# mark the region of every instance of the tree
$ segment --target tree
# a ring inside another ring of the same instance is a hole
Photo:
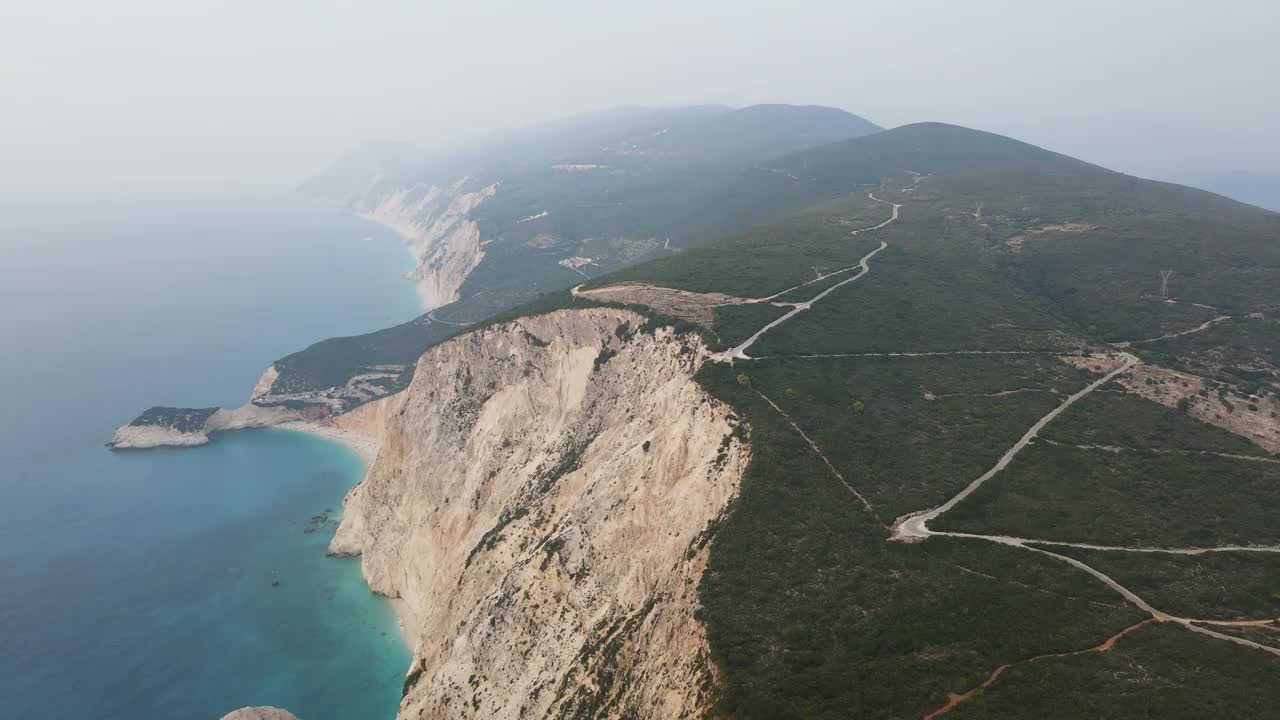
[[[860,414],[864,412],[865,406],[863,402],[859,400],[854,400],[851,405],[852,411],[856,414]]]
[[[737,377],[737,382],[741,385],[745,387],[750,387],[751,383],[751,379],[748,375],[744,374],[739,374]]]

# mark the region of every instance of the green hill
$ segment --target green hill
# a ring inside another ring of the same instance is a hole
[[[1266,512],[1280,501],[1267,455],[1280,449],[1280,370],[1274,314],[1280,310],[1280,216],[1199,190],[1131,177],[989,133],[928,122],[789,155],[766,165],[789,182],[788,198],[827,198],[821,205],[594,281],[589,289],[629,282],[758,299],[809,282],[779,299],[804,300],[854,274],[859,259],[882,241],[868,272],[759,338],[735,364],[707,363],[698,379],[749,421],[754,456],[733,513],[718,530],[701,592],[712,648],[726,686],[717,714],[739,718],[923,716],[994,677],[954,712],[959,717],[1024,717],[1023,708],[1066,707],[1092,717],[1132,717],[1137,707],[1162,707],[1161,716],[1197,718],[1249,713],[1280,699],[1253,679],[1274,670],[1275,658],[1221,636],[1245,631],[1195,622],[1220,636],[1138,624],[1147,615],[1047,544],[1030,551],[981,536],[1005,534],[1062,542],[1191,546],[1274,543]],[[1184,572],[1175,591],[1154,580],[1177,555],[1112,550],[1098,560],[1163,611],[1209,620],[1265,619],[1275,564],[1246,563],[1250,553],[1217,553],[1202,573]],[[1120,347],[1147,360],[1060,414],[1028,449],[929,529],[971,533],[971,537],[937,535],[913,544],[889,541],[898,518],[940,505],[986,471],[1040,418],[1098,381],[1088,363],[1117,368]],[[703,332],[714,347],[740,342],[787,310],[763,304],[720,307]],[[741,178],[728,194],[749,205],[774,193]],[[1275,624],[1240,635],[1279,649]],[[1144,340],[1195,329],[1219,318],[1204,330],[1154,342]],[[901,205],[899,219],[868,232],[891,217],[889,204]],[[1111,651],[1095,649],[1130,628]],[[1196,688],[1172,699],[1162,688]],[[1241,607],[1262,607],[1263,615],[1238,615]],[[1256,595],[1226,592],[1246,582]],[[1202,663],[1216,667],[1211,681],[1200,674]],[[1142,671],[1116,681],[1124,666]]]

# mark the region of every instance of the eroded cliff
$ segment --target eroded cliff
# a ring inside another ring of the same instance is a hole
[[[390,227],[404,237],[410,244],[417,262],[411,276],[417,283],[425,306],[430,310],[458,300],[458,291],[465,279],[484,257],[478,225],[468,214],[497,191],[497,184],[491,184],[478,190],[466,191],[467,178],[462,178],[448,187],[422,186],[369,195],[351,203],[352,210],[364,217]]]
[[[709,397],[692,378],[705,356],[697,338],[646,327],[644,317],[618,309],[553,312],[470,333],[427,351],[403,400],[389,415],[381,451],[367,479],[350,493],[332,551],[359,555],[372,589],[403,600],[415,618],[413,658],[400,711],[401,718],[623,717],[674,718],[696,716],[714,700],[716,680],[698,610],[697,585],[705,566],[711,533],[735,496],[749,453],[731,408]]]

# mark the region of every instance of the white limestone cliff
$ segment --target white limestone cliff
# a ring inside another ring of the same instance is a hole
[[[697,585],[705,567],[710,537],[736,495],[750,453],[729,407],[707,395],[692,378],[706,355],[695,336],[675,336],[670,329],[645,330],[642,316],[617,309],[559,311],[469,333],[427,351],[402,399],[373,406],[357,422],[382,435],[381,449],[367,478],[351,492],[331,551],[358,555],[372,589],[397,599],[415,619],[409,632],[413,656],[399,718],[629,717],[682,718],[699,716],[715,700],[716,678],[698,611]]]
[[[431,309],[459,300],[458,291],[465,279],[484,257],[478,224],[468,216],[478,206],[497,192],[497,183],[466,193],[462,189],[468,178],[463,178],[446,187],[434,186],[399,189],[359,199],[351,203],[351,209],[358,214],[393,229],[409,242],[417,262],[410,278],[417,282],[424,306]]]

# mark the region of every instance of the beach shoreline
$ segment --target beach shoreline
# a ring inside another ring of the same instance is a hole
[[[364,465],[364,470],[359,482],[363,482],[371,471],[381,446],[380,440],[363,433],[331,425],[299,420],[284,423],[274,426],[279,429],[313,435],[348,447],[359,455]],[[416,642],[417,632],[416,617],[405,601],[397,597],[387,597],[396,617],[402,641],[412,656]]]
[[[304,433],[321,437],[345,446],[357,453],[360,457],[365,467],[365,477],[369,473],[376,458],[381,445],[380,441],[365,434],[331,425],[301,420],[293,420],[271,426],[278,429]]]

